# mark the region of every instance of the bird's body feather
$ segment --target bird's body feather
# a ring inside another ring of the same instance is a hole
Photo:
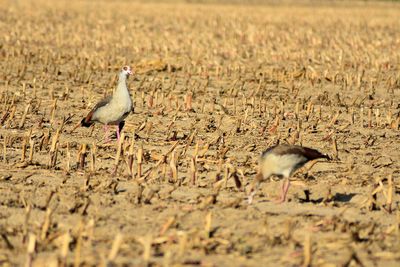
[[[113,95],[106,98],[97,103],[95,106],[82,121],[80,125],[88,127],[95,122],[101,123],[105,125],[117,125],[127,117],[132,110],[133,104],[130,95],[129,90],[126,83],[126,76],[124,73],[120,73],[118,85]]]
[[[265,179],[271,175],[275,175],[282,176],[287,178],[293,174],[296,170],[300,168],[309,161],[314,160],[320,158],[325,158],[329,159],[328,155],[325,155],[314,149],[295,145],[289,145],[283,144],[271,147],[262,153],[260,160],[260,164],[262,175]]]
[[[263,163],[261,164],[263,177],[266,178],[271,175],[275,175],[287,178],[295,171],[300,168],[308,161],[306,157],[298,154],[286,154],[280,155],[272,153],[268,154],[262,159]]]
[[[289,187],[289,177],[297,170],[303,166],[309,161],[321,158],[331,159],[326,155],[325,155],[314,149],[300,146],[283,144],[279,145],[273,146],[264,151],[261,155],[259,163],[259,169],[255,179],[250,188],[249,203],[251,202],[256,190],[262,181],[272,175],[275,175],[286,178],[282,188],[282,196],[280,202],[285,200],[287,191]]]
[[[94,107],[88,114],[81,122],[82,126],[89,127],[96,121],[93,117],[94,113],[98,110],[99,110],[103,107],[108,105],[112,98],[112,96],[109,96],[97,103]]]
[[[312,160],[320,158],[325,158],[329,159],[329,157],[328,156],[321,153],[317,150],[311,148],[294,145],[280,144],[282,145],[276,145],[269,148],[262,153],[261,158],[263,158],[268,155],[271,154],[280,155],[295,154],[304,156],[308,160]]]
[[[117,125],[122,121],[128,116],[132,109],[131,104],[127,103],[123,104],[121,104],[121,102],[116,101],[112,97],[110,102],[98,108],[97,109],[93,114],[91,120],[94,121],[99,122],[103,124],[110,125]]]

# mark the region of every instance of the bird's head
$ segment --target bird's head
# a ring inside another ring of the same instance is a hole
[[[253,200],[253,198],[260,185],[261,181],[262,183],[263,178],[262,174],[259,172],[258,172],[255,177],[253,181],[249,186],[247,191],[248,199],[248,203],[251,204]]]
[[[126,77],[130,77],[128,76],[133,74],[133,73],[130,67],[128,66],[124,66],[121,71],[122,72],[120,73]]]

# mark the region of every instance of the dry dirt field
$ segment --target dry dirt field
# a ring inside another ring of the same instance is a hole
[[[323,2],[283,3],[273,2],[248,5],[207,3],[202,4],[166,1],[162,3],[118,1],[1,1],[0,14],[0,266],[337,266],[400,266],[400,5],[393,3]],[[294,175],[288,203],[274,204],[281,183],[275,179],[264,182],[252,205],[248,205],[246,191],[255,175],[259,153],[277,142],[310,146],[330,155],[334,160],[308,165]],[[124,142],[104,143],[102,126],[72,130],[96,102],[114,90],[118,71],[125,65],[133,66],[135,74],[128,80],[136,111],[126,119]]]

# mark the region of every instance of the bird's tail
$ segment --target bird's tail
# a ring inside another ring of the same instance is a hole
[[[85,117],[83,120],[82,118],[80,125],[84,127],[90,127],[93,123],[94,122],[88,121],[87,121]]]
[[[82,126],[85,127],[89,127],[94,123],[89,121],[86,121],[86,118],[85,118],[80,122],[78,122],[70,132],[71,133],[73,133],[77,128]]]

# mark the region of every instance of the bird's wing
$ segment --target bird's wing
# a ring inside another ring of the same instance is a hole
[[[301,147],[302,151],[303,151],[302,153],[308,160],[312,160],[322,158],[330,159],[330,157],[324,154],[323,154],[317,150],[310,148],[305,147]]]
[[[273,153],[277,155],[294,154],[300,155],[304,156],[307,160],[312,160],[320,158],[323,158],[330,159],[328,155],[323,154],[317,150],[311,148],[294,145],[293,145],[281,144],[283,145],[274,146],[268,149],[263,153],[266,154],[272,151],[273,151]]]
[[[275,146],[272,146],[267,149],[261,153],[261,158],[265,158],[263,157],[267,156],[267,154],[274,150],[278,147],[280,146],[276,145],[273,145]]]
[[[106,105],[111,101],[112,97],[113,96],[108,96],[96,104],[94,107],[81,122],[82,125],[87,127],[91,125],[93,123],[92,121],[92,117],[95,112],[100,108]]]

